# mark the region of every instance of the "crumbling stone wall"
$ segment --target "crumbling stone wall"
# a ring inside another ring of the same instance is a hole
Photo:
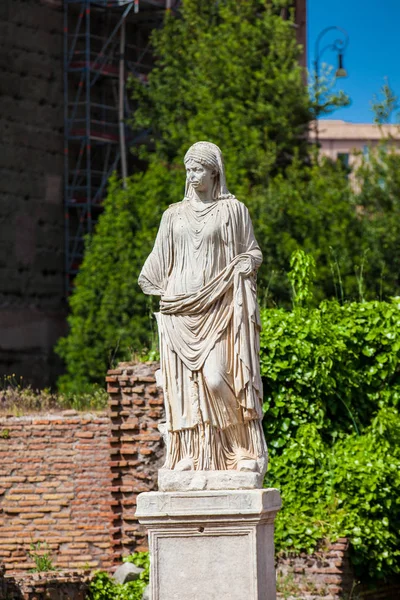
[[[112,469],[113,485],[112,489],[114,518],[113,537],[114,559],[118,560],[122,555],[126,555],[133,551],[147,549],[147,536],[144,527],[139,525],[135,517],[137,495],[141,492],[157,490],[157,473],[164,460],[164,445],[157,425],[164,420],[163,396],[160,389],[156,385],[155,372],[159,366],[158,363],[145,363],[141,364],[119,363],[118,368],[108,371],[107,377],[112,435],[111,440]]]
[[[354,575],[350,564],[347,539],[341,538],[314,555],[303,554],[296,556],[279,557],[277,565],[278,598],[285,598],[289,595],[294,595],[294,589],[298,596],[305,600],[310,600],[321,597],[335,599],[342,598],[345,594],[350,595],[354,582]]]
[[[78,414],[74,411],[66,411],[59,415],[49,414],[20,417],[0,417],[0,560],[8,570],[27,570],[35,565],[28,555],[31,543],[38,541],[47,543],[56,567],[66,569],[85,567],[106,567],[112,565],[111,544],[112,500],[109,446],[110,434],[110,422],[106,414]]]
[[[85,600],[88,587],[89,573],[83,573],[71,571],[60,571],[62,572],[25,573],[17,575],[6,575],[3,579],[0,573],[0,600],[12,600],[16,599],[25,600],[66,600]]]
[[[63,27],[62,2],[54,0],[0,0],[0,296],[0,375],[13,373],[23,376],[34,384],[44,386],[53,381],[59,367],[51,349],[55,342],[65,331],[64,282],[63,276],[64,230],[62,195],[63,153]]]
[[[335,542],[327,545],[313,555],[302,554],[298,556],[293,555],[279,557],[277,561],[277,600],[344,600],[348,599],[369,600],[397,600],[400,596],[400,579],[390,582],[382,581],[377,584],[366,585],[359,582],[355,576],[350,560],[349,551],[349,544],[347,538],[340,538]]]

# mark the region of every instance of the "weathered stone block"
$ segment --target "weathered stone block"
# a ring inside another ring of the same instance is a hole
[[[152,492],[139,495],[137,499],[138,506],[136,514],[140,522],[148,528],[151,559],[150,600],[244,600],[276,600],[276,590],[274,560],[273,525],[275,516],[281,505],[279,492],[273,489],[257,490],[187,492]]]

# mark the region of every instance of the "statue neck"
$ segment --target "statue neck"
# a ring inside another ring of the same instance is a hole
[[[192,188],[192,193],[190,199],[193,203],[197,203],[208,204],[214,201],[209,190],[205,191],[196,191],[196,190]]]

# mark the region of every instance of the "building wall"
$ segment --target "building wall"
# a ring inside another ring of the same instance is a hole
[[[299,61],[301,66],[305,68],[307,67],[307,5],[306,0],[295,0],[295,14],[296,32],[296,36],[298,43],[302,45],[303,51]]]
[[[47,385],[53,380],[58,368],[52,349],[57,338],[66,331],[63,278],[64,230],[62,195],[63,149],[63,80],[62,63],[63,41],[63,20],[60,2],[41,0],[1,0],[0,5],[0,300],[0,373],[22,375],[34,384]]]
[[[374,124],[369,123],[363,124],[347,122],[340,120],[331,120],[327,119],[318,121],[318,131],[316,128],[316,122],[310,131],[310,139],[315,141],[318,133],[318,143],[322,154],[334,160],[338,159],[340,156],[345,157],[350,167],[355,167],[360,163],[359,154],[367,154],[370,150],[375,148],[384,140],[390,138],[390,144],[395,148],[400,148],[400,132],[398,126],[392,125],[379,126]]]

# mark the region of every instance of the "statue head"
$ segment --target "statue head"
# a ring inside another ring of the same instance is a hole
[[[216,145],[210,142],[201,141],[192,145],[187,152],[184,158],[184,163],[186,167],[190,167],[195,171],[200,164],[208,173],[203,173],[202,179],[205,183],[212,182],[212,198],[215,200],[232,197],[227,188],[222,154],[220,148]],[[189,177],[187,176],[185,194],[186,197],[191,197],[193,188]],[[193,179],[196,180],[195,176]]]

